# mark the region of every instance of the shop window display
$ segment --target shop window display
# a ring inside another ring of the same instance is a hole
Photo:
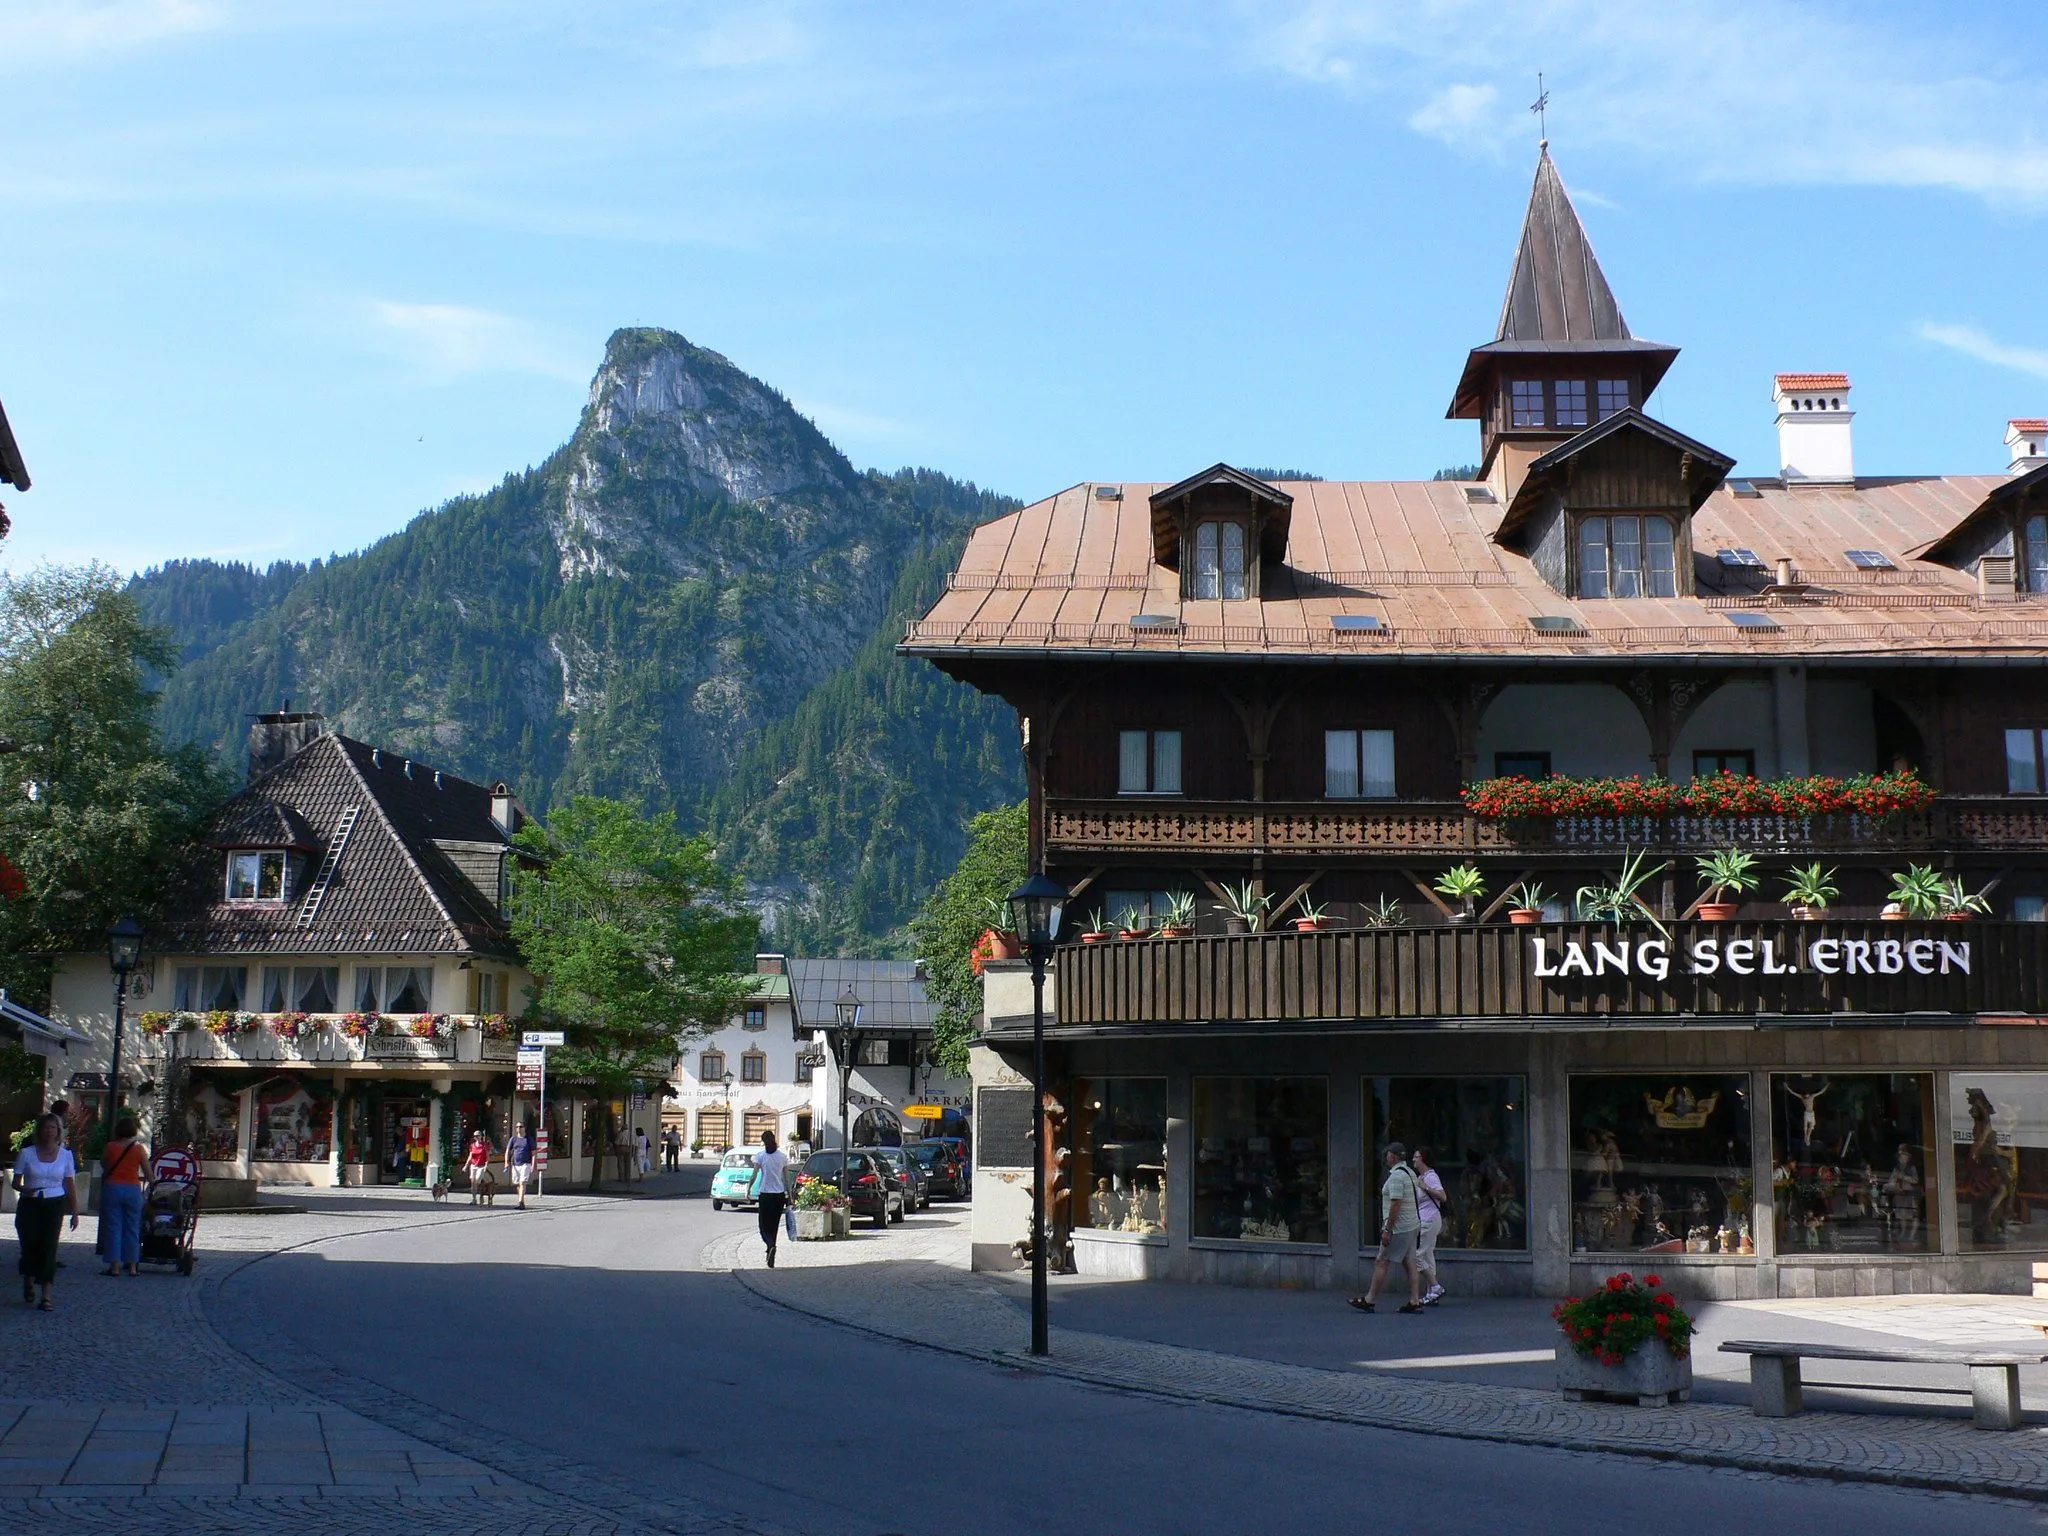
[[[383,1106],[382,1148],[384,1155],[383,1175],[386,1182],[423,1186],[429,1152],[430,1108],[426,1098],[399,1098],[387,1094]]]
[[[1077,1079],[1069,1096],[1074,1108],[1069,1126],[1072,1154],[1070,1173],[1075,1197],[1071,1223],[1076,1227],[1154,1235],[1167,1231],[1166,1186],[1166,1080],[1162,1078]]]
[[[1196,1078],[1193,1085],[1193,1133],[1195,1148],[1191,1235],[1202,1238],[1276,1242],[1328,1243],[1328,1080],[1308,1077]]]
[[[1641,1076],[1572,1076],[1569,1087],[1573,1141],[1573,1247],[1578,1252],[1639,1253],[1754,1253],[1749,1076],[1661,1073]]]
[[[1959,1244],[1963,1251],[2010,1247],[2048,1249],[2048,1073],[1953,1073],[1950,1079],[1949,1125],[1954,1155]]]
[[[259,1162],[324,1162],[329,1158],[333,1115],[333,1089],[325,1084],[283,1075],[266,1081],[257,1089],[252,1157]]]
[[[1520,1077],[1472,1077],[1450,1078],[1380,1077],[1365,1079],[1365,1167],[1374,1172],[1363,1231],[1377,1231],[1378,1180],[1386,1173],[1380,1150],[1389,1140],[1428,1148],[1451,1206],[1437,1243],[1444,1248],[1515,1250],[1527,1248],[1525,1086]]]
[[[1772,1159],[1778,1248],[1782,1256],[1801,1251],[1882,1252],[1930,1252],[1937,1246],[1933,1219],[1933,1179],[1925,1136],[1932,1117],[1928,1074],[1815,1074],[1774,1074],[1771,1080]]]
[[[195,1078],[185,1099],[186,1141],[203,1159],[222,1161],[238,1159],[240,1153],[240,1105],[238,1092],[226,1091],[215,1080]]]

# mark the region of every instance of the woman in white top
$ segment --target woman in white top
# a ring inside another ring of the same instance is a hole
[[[757,1201],[759,1232],[766,1249],[767,1267],[775,1267],[777,1248],[787,1198],[786,1185],[787,1156],[779,1151],[777,1138],[773,1130],[762,1133],[762,1151],[755,1156],[755,1172],[749,1188]]]
[[[1438,1278],[1436,1262],[1437,1241],[1444,1225],[1448,1206],[1447,1192],[1438,1173],[1434,1170],[1429,1149],[1418,1145],[1412,1156],[1411,1163],[1415,1176],[1421,1225],[1417,1249],[1417,1267],[1422,1271],[1424,1288],[1423,1305],[1430,1306],[1438,1305],[1446,1293]]]
[[[54,1310],[51,1295],[64,1216],[68,1211],[70,1228],[75,1231],[79,1222],[73,1153],[63,1145],[63,1124],[56,1114],[46,1113],[37,1119],[35,1139],[18,1151],[11,1181],[17,1194],[16,1221],[24,1304],[36,1304],[39,1287],[41,1311]]]

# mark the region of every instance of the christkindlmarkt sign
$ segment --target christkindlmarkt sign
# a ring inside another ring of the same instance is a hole
[[[1494,924],[1163,939],[1062,947],[1057,956],[1056,1035],[1212,1030],[1240,1023],[1311,1021],[1334,1028],[1369,1027],[1389,1021],[1518,1023],[1572,1027],[1581,1019],[1700,1021],[1740,1016],[1747,1022],[2031,1022],[2048,1012],[2048,923],[1839,921],[1688,923],[1498,925]],[[988,1033],[996,1039],[1030,1031],[1028,1017],[990,1019]]]

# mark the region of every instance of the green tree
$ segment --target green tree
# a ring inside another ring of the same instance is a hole
[[[981,992],[971,953],[977,940],[992,921],[990,901],[1002,902],[1028,874],[1028,816],[1026,803],[1020,802],[975,815],[969,825],[970,842],[954,871],[935,888],[910,929],[927,963],[927,990],[936,1005],[933,1039],[934,1056],[949,1071],[963,1075],[968,1070],[968,1051],[974,1020],[980,1011]]]
[[[175,666],[176,653],[166,633],[144,622],[135,601],[110,569],[97,567],[44,569],[28,576],[0,578],[0,750],[7,752],[0,789],[0,848],[16,873],[9,899],[0,902],[0,984],[25,1001],[46,1000],[53,960],[61,952],[102,949],[107,925],[126,912],[148,922],[158,913],[191,839],[226,792],[225,778],[196,747],[164,750],[155,723],[157,697],[151,680]]]
[[[564,1078],[589,1080],[601,1104],[600,1155],[593,1163],[591,1187],[596,1189],[614,1130],[609,1101],[672,1072],[682,1040],[719,1028],[741,1007],[755,985],[748,963],[756,936],[756,920],[740,906],[737,880],[716,861],[709,841],[682,835],[671,813],[651,817],[621,800],[580,795],[543,822],[523,827],[515,840],[531,860],[514,873],[511,925],[514,937],[538,981],[533,1012],[563,1027],[569,1039],[551,1064]]]

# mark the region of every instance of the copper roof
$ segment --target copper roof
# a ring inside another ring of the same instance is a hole
[[[1547,149],[1541,152],[1523,228],[1497,330],[1496,341],[1627,341],[1633,338]]]
[[[489,898],[461,874],[439,843],[507,844],[490,814],[491,790],[344,736],[322,734],[231,798],[183,866],[158,947],[169,953],[349,954],[474,953],[514,956],[506,925]],[[311,846],[286,901],[226,901],[222,844],[252,845],[249,835],[291,835],[299,847]],[[349,806],[358,814],[311,927],[300,927],[301,899]]]
[[[1452,482],[1295,482],[1286,563],[1259,600],[1182,600],[1178,576],[1155,563],[1149,503],[1159,483],[1122,483],[1120,500],[1097,497],[1095,482],[1075,486],[976,529],[945,592],[924,619],[909,625],[904,648],[915,654],[1055,653],[1470,657],[1747,656],[1792,654],[1849,657],[2048,653],[2048,598],[1983,598],[1970,575],[1917,558],[2012,480],[2008,475],[1866,478],[1852,485],[1786,487],[1771,479],[1719,485],[1692,518],[1698,595],[1671,599],[1572,600],[1555,592],[1525,557],[1494,542],[1504,511],[1481,486]],[[1791,600],[1760,595],[1779,556],[1790,556],[1807,594]],[[1719,548],[1753,550],[1764,569],[1738,572],[1716,560]],[[1881,550],[1897,568],[1866,571],[1848,561],[1846,550]],[[1777,621],[1774,629],[1737,628],[1728,613],[1758,607]],[[1375,615],[1384,630],[1336,632],[1336,615]],[[1571,616],[1584,632],[1536,632],[1532,617]],[[1178,626],[1132,630],[1138,614],[1179,620]]]
[[[1850,388],[1850,381],[1847,375],[1842,373],[1782,373],[1774,376],[1774,382],[1779,388],[1794,390],[1845,389]]]

